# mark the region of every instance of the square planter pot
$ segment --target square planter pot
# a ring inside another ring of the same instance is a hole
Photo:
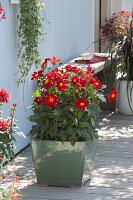
[[[37,178],[37,182],[42,185],[63,186],[80,186],[85,182],[91,179],[92,172],[94,163],[95,151],[96,153],[97,140],[93,141],[80,142],[76,142],[74,146],[71,145],[70,142],[65,142],[63,143],[59,141],[41,140],[32,140],[31,142],[32,150],[32,154],[34,167]]]

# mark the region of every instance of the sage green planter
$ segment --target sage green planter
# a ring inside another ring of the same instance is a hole
[[[85,182],[91,179],[92,172],[93,168],[94,158],[96,150],[97,140],[93,141],[81,142],[76,142],[74,146],[72,146],[69,142],[65,142],[63,143],[59,141],[41,140],[31,140],[32,150],[32,154],[34,167],[37,178],[37,182],[40,184],[44,185],[63,186],[80,186]]]

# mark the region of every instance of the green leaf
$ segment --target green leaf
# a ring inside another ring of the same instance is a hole
[[[47,127],[46,128],[45,124],[42,124],[41,127],[41,132],[43,135],[45,131]]]
[[[106,99],[102,93],[97,93],[97,97],[102,101],[100,102],[106,102]]]
[[[41,93],[39,91],[35,91],[34,93],[33,91],[33,97],[37,97],[41,96]]]
[[[10,157],[13,158],[14,157],[14,153],[13,150],[10,149],[9,152]]]
[[[32,122],[38,122],[36,121],[40,120],[40,116],[38,115],[32,115],[27,118],[27,119]]]
[[[80,122],[79,124],[79,128],[87,128],[89,126],[88,122]]]
[[[92,117],[90,120],[93,127],[95,127],[95,123],[96,124],[94,119]]]
[[[100,105],[98,105],[94,103],[91,103],[93,104],[89,106],[88,109],[91,113],[93,116],[94,117],[96,118],[99,114],[99,113],[103,112],[102,111],[99,106]]]
[[[67,140],[67,136],[65,134],[61,134],[61,138],[63,142]]]

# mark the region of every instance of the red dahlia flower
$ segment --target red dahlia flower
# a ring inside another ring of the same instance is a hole
[[[60,91],[68,89],[67,88],[67,84],[66,80],[63,80],[63,81],[56,84],[56,86],[59,92]]]
[[[4,10],[2,6],[0,6],[0,13],[1,15]]]
[[[5,132],[10,128],[9,124],[7,120],[0,120],[0,131]]]
[[[85,80],[81,78],[80,77],[79,82],[76,83],[76,85],[79,89],[83,88],[84,89],[86,85],[86,80]]]
[[[93,79],[94,83],[93,84],[95,88],[95,89],[100,90],[98,89],[102,89],[102,85],[99,79],[97,77]]]
[[[59,101],[56,95],[53,95],[49,93],[48,92],[45,96],[44,100],[44,104],[49,107],[51,108],[57,105]]]
[[[107,100],[110,102],[114,101],[116,99],[118,92],[116,89],[114,89],[110,91],[110,95],[108,96]]]
[[[73,76],[71,79],[71,83],[74,85],[76,85],[79,81],[79,80],[78,76]]]
[[[80,110],[85,110],[85,108],[89,105],[89,101],[87,99],[83,98],[79,98],[75,103],[75,107],[79,109]]]
[[[45,97],[47,97],[51,95],[49,92],[45,92],[44,98]]]
[[[43,74],[42,70],[37,71],[39,72],[33,72],[31,80],[36,80],[43,76]]]
[[[61,62],[61,60],[56,58],[57,57],[52,57],[54,58],[50,59],[50,63],[53,65],[55,65],[57,63]]]
[[[72,72],[77,73],[79,72],[79,68],[75,66],[72,67]]]
[[[89,73],[82,72],[82,78],[88,81],[90,80],[91,76],[91,74]]]
[[[49,72],[46,74],[46,78],[50,80],[55,81],[56,77],[55,72],[54,74],[54,70],[50,71],[52,72]]]
[[[87,70],[92,76],[94,73],[94,69],[93,71],[90,65],[89,64]]]
[[[41,68],[44,69],[45,64],[47,64],[49,60],[50,62],[51,58],[45,58],[41,63]]]
[[[59,81],[63,79],[64,73],[64,71],[57,68],[52,71],[54,74],[55,81]]]
[[[48,77],[43,83],[42,87],[44,88],[48,88],[54,85],[54,80],[50,80]]]
[[[10,94],[4,89],[0,88],[0,103],[8,103],[10,98]]]
[[[71,65],[67,65],[65,66],[66,72],[72,72],[72,66]]]
[[[71,80],[71,82],[72,84],[80,89],[85,87],[86,84],[86,80],[83,79],[78,77],[79,76],[73,76]]]
[[[42,97],[37,97],[33,100],[38,104],[39,104],[43,102],[43,101]]]

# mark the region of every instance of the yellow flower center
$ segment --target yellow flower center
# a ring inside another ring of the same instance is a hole
[[[57,74],[61,75],[62,74],[61,71],[58,71]]]
[[[49,101],[51,102],[54,102],[54,99],[52,98],[51,97]]]
[[[80,104],[81,108],[82,107],[85,105],[82,101]]]
[[[115,96],[115,94],[110,95],[112,96],[113,99]]]
[[[49,81],[47,78],[45,82],[46,84],[50,82]]]
[[[64,85],[61,83],[58,85],[61,87]]]

